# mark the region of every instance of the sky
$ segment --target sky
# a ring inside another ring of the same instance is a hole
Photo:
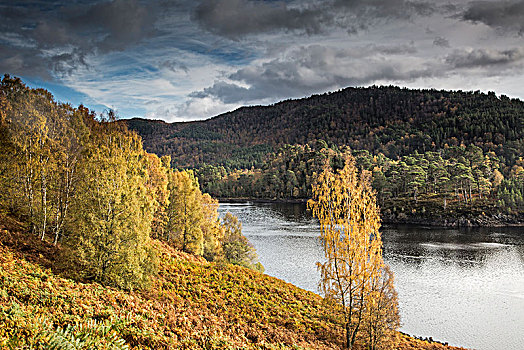
[[[296,1],[274,0],[148,0],[87,1],[83,0],[36,0],[30,1],[0,0],[0,74],[20,77],[30,86],[47,88],[59,101],[85,105],[99,113],[113,108],[120,118],[141,117],[172,122],[204,119],[247,105],[265,105],[291,98],[299,98],[352,86],[389,85],[416,88],[493,91],[497,94],[524,99],[524,0],[497,0],[477,1],[455,0],[306,0]]]

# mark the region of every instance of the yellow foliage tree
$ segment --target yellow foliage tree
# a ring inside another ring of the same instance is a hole
[[[155,211],[151,225],[151,238],[161,239],[165,238],[168,221],[168,215],[167,211],[169,206],[169,190],[168,185],[169,181],[168,177],[170,170],[170,156],[164,156],[160,159],[156,154],[145,153],[145,163],[147,175],[146,185],[148,190],[148,195],[155,204]]]
[[[171,243],[185,251],[197,255],[202,255],[204,247],[203,234],[201,227],[203,216],[201,197],[201,193],[197,185],[191,171],[175,171],[170,173],[169,180],[169,192],[168,225],[167,229],[168,235],[167,241]]]
[[[201,224],[201,228],[203,235],[203,255],[206,260],[213,261],[221,257],[223,253],[221,243],[224,236],[224,230],[220,223],[218,212],[219,202],[206,193],[201,195],[201,199],[203,215],[203,219]]]
[[[309,208],[313,210],[313,215],[319,219],[320,225],[320,236],[326,259],[325,263],[317,263],[321,274],[320,286],[326,298],[330,298],[341,304],[345,333],[345,342],[348,349],[353,348],[365,317],[366,303],[369,303],[373,283],[379,276],[384,265],[382,257],[382,242],[379,230],[380,226],[379,208],[376,203],[376,198],[369,181],[369,173],[363,173],[360,177],[356,169],[354,159],[348,155],[343,168],[335,174],[328,165],[317,177],[313,187],[313,197],[308,203]]]
[[[366,297],[364,328],[365,340],[370,350],[387,349],[396,347],[392,342],[395,338],[391,336],[392,331],[396,329],[400,326],[398,311],[398,301],[397,294],[394,288],[394,276],[388,265],[384,265],[381,269],[379,274],[377,274],[370,280],[370,290]]]
[[[255,248],[242,233],[242,225],[238,218],[229,212],[227,212],[223,219],[221,224],[224,230],[224,235],[222,241],[222,247],[225,259],[230,263],[246,267],[260,272],[264,272],[264,267],[258,260]]]
[[[81,276],[87,279],[92,279],[107,284],[128,289],[148,287],[150,277],[156,273],[156,255],[150,243],[151,224],[154,212],[154,202],[147,192],[146,177],[140,172],[144,165],[144,153],[140,138],[135,134],[121,129],[114,123],[105,123],[94,125],[87,153],[80,167],[82,181],[78,186],[78,191],[71,209],[72,220],[66,228],[65,246],[68,248],[64,257],[79,267]]]

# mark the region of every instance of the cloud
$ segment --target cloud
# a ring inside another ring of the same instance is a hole
[[[248,103],[259,100],[298,97],[343,87],[370,84],[380,81],[407,81],[422,77],[433,76],[440,65],[431,67],[431,65],[418,58],[402,56],[401,53],[417,51],[409,45],[393,46],[379,46],[371,45],[366,47],[346,48],[337,48],[320,45],[311,45],[294,49],[280,57],[260,64],[242,68],[228,76],[229,82],[223,81],[217,81],[211,86],[191,94],[193,98],[215,97],[226,103]]]
[[[158,33],[154,27],[157,13],[155,5],[144,6],[136,0],[114,0],[85,4],[70,2],[21,1],[9,6],[0,6],[0,13],[3,19],[0,24],[0,42],[12,51],[10,55],[4,54],[0,62],[0,70],[14,74],[33,77],[38,76],[48,80],[67,74],[72,74],[77,68],[86,66],[86,56],[122,50],[137,44]]]
[[[71,75],[75,71],[81,66],[89,69],[86,59],[86,54],[79,49],[75,48],[71,52],[67,52],[59,54],[53,55],[49,58],[52,65],[52,69],[56,74],[60,76],[67,75]]]
[[[293,4],[283,0],[271,1],[237,0],[202,0],[196,8],[193,15],[194,20],[207,30],[216,34],[237,40],[245,36],[282,31],[293,32],[310,35],[323,33],[331,28],[342,28],[351,34],[377,23],[377,21],[393,19],[409,19],[415,16],[428,16],[435,12],[436,8],[428,2],[421,1],[393,0],[386,1],[378,0],[331,0],[320,2],[314,2]]]
[[[19,75],[30,81],[44,81],[50,87],[61,85],[79,93],[78,101],[118,109],[123,117],[145,115],[168,120],[199,119],[236,108],[243,104],[265,104],[356,85],[395,84],[414,87],[469,88],[500,86],[500,93],[508,93],[502,89],[512,79],[510,92],[523,91],[516,81],[523,75],[522,37],[516,34],[522,31],[522,0],[470,2],[466,0],[433,1],[425,0],[188,0],[167,1],[163,0],[52,0],[0,0],[0,73]]]
[[[436,37],[433,42],[433,45],[444,48],[449,48],[450,46],[449,42],[446,38],[442,37]]]
[[[242,0],[206,0],[201,2],[196,8],[194,14],[194,19],[203,27],[211,32],[231,38],[236,39],[249,34],[256,34],[280,30],[299,31],[311,34],[320,32],[324,22],[329,21],[324,12],[314,7],[298,8],[293,8],[283,1],[266,2],[262,1]]]
[[[50,73],[51,68],[51,62],[44,60],[40,57],[40,51],[33,48],[20,48],[15,51],[10,46],[0,45],[0,73],[19,74],[22,72],[28,76],[37,77],[47,80],[52,80],[53,78]]]
[[[380,0],[336,0],[332,3],[335,10],[345,10],[360,17],[363,16],[367,18],[387,18],[408,19],[416,15],[421,16],[428,16],[434,13],[437,9],[431,2],[419,1],[397,0],[390,0],[386,1]]]
[[[176,72],[183,71],[186,73],[190,72],[189,71],[188,67],[184,64],[180,62],[173,60],[167,60],[160,62],[159,67],[167,69],[173,72]]]
[[[76,41],[76,37],[71,29],[63,23],[56,21],[49,21],[39,22],[34,29],[30,32],[33,40],[36,42],[39,47],[43,48],[56,47],[60,47],[72,44]]]
[[[445,58],[445,62],[456,68],[465,68],[482,67],[498,65],[499,66],[507,65],[508,66],[523,60],[524,58],[524,48],[515,48],[513,49],[505,50],[483,49],[478,49],[456,50]]]
[[[462,13],[462,19],[466,21],[470,21],[474,23],[479,23],[479,22],[499,30],[508,31],[515,31],[520,35],[524,34],[524,0],[510,1],[497,0],[495,1],[475,1],[470,3],[468,8]]]
[[[77,35],[81,36],[81,33],[86,31],[91,34],[89,39],[98,49],[107,51],[120,50],[137,43],[144,39],[150,37],[156,33],[154,25],[156,15],[155,6],[151,4],[147,9],[144,5],[139,4],[137,0],[113,0],[113,1],[97,3],[86,8],[81,14],[76,15],[77,11],[82,10],[82,7],[74,7],[67,9],[66,13],[68,14],[67,23],[69,27],[74,29]]]
[[[170,119],[172,121],[185,121],[202,119],[202,116],[211,117],[238,108],[238,104],[230,104],[224,103],[218,99],[211,97],[202,97],[204,98],[190,99],[180,105],[173,107],[175,112]]]

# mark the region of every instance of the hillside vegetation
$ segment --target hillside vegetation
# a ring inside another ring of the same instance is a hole
[[[145,148],[160,155],[169,154],[175,158],[174,167],[195,168],[204,192],[223,198],[306,199],[311,197],[311,185],[316,173],[320,173],[326,164],[338,168],[345,153],[352,153],[357,159],[358,168],[371,173],[384,218],[389,221],[458,226],[523,224],[524,217],[524,102],[491,93],[402,89],[395,87],[371,87],[367,88],[348,88],[340,91],[298,100],[284,101],[267,107],[246,107],[205,121],[167,124],[163,122],[134,119],[125,122],[143,137]]]
[[[435,90],[413,90],[394,87],[370,87],[366,88],[348,88],[335,92],[302,99],[285,101],[269,106],[246,107],[203,121],[171,124],[141,119],[132,119],[126,122],[132,130],[136,130],[143,138],[146,150],[162,155],[168,154],[176,158],[175,167],[199,167],[205,164],[218,165],[233,168],[248,168],[260,166],[261,155],[285,145],[305,144],[321,139],[329,145],[348,146],[356,150],[368,150],[374,155],[381,153],[392,159],[418,152],[437,151],[445,146],[476,145],[485,152],[494,151],[504,164],[513,164],[524,152],[524,102],[491,93]]]
[[[56,245],[61,243],[64,266],[70,276],[86,281],[94,281],[126,289],[147,288],[158,267],[158,257],[150,242],[153,238],[210,261],[222,261],[261,270],[254,249],[242,234],[239,223],[232,215],[221,221],[218,216],[218,201],[200,191],[198,181],[191,171],[176,171],[171,168],[169,156],[159,157],[144,150],[139,136],[115,121],[113,112],[98,116],[82,106],[75,108],[67,104],[56,102],[48,91],[41,89],[30,89],[17,78],[5,76],[0,86],[0,211],[25,223],[30,233],[38,236],[43,241],[48,238]]]
[[[0,347],[16,349],[28,348],[41,349],[52,342],[62,345],[77,342],[77,348],[186,349],[342,349],[341,327],[338,320],[330,316],[333,305],[328,304],[320,297],[277,279],[246,268],[229,264],[212,263],[172,248],[155,240],[154,245],[160,255],[159,274],[153,279],[151,289],[143,292],[127,292],[94,283],[82,283],[60,277],[55,259],[58,248],[29,234],[22,225],[14,220],[2,217],[0,227]],[[456,349],[438,343],[419,340],[397,333],[397,349]]]

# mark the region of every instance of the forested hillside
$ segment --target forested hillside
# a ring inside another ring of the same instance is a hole
[[[269,149],[275,150],[286,144],[304,144],[317,140],[324,140],[328,145],[347,146],[357,150],[366,149],[374,155],[381,153],[392,159],[415,152],[437,151],[447,146],[454,146],[474,144],[486,152],[494,151],[503,164],[512,165],[524,152],[524,102],[491,93],[403,89],[395,87],[372,87],[367,88],[347,88],[338,92],[316,95],[305,99],[284,101],[267,107],[244,107],[205,121],[167,124],[163,122],[134,119],[127,121],[128,125],[142,136],[147,150],[161,155],[168,154],[178,159],[173,165],[180,167],[197,167],[207,164],[238,168],[259,167],[261,158]]]
[[[167,124],[163,122],[135,119],[127,121],[128,125],[142,135],[147,149],[158,154],[170,154],[178,158],[173,166],[194,168],[204,191],[216,196],[231,198],[310,199],[312,181],[327,162],[334,167],[340,164],[345,152],[353,153],[361,170],[369,171],[386,221],[432,223],[442,225],[493,225],[522,223],[524,208],[524,102],[491,93],[402,89],[395,87],[372,87],[367,88],[349,88],[333,93],[313,96],[306,99],[286,101],[268,107],[246,107],[200,122]]]
[[[126,289],[147,288],[158,267],[157,253],[151,246],[151,239],[157,239],[186,252],[203,257],[210,261],[222,261],[259,269],[254,251],[241,232],[239,222],[231,215],[222,220],[218,218],[218,201],[201,192],[197,180],[191,171],[175,171],[170,167],[170,156],[158,157],[145,151],[140,137],[122,124],[116,123],[113,114],[98,116],[81,106],[77,108],[56,101],[48,91],[41,89],[30,89],[17,78],[5,76],[0,86],[0,213],[17,219],[27,225],[28,232],[61,247],[60,253],[63,267],[67,275],[85,281],[95,281]]]

